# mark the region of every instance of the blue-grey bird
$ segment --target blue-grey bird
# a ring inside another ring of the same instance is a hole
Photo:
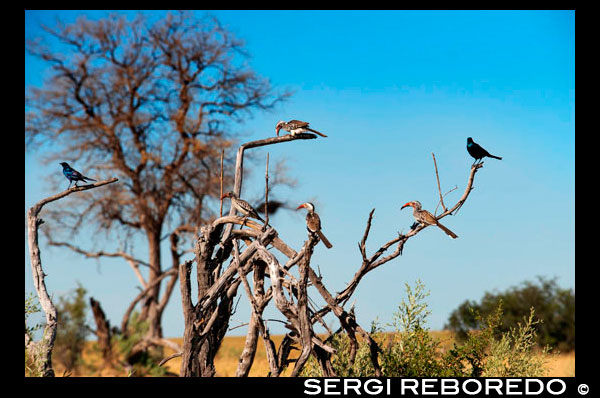
[[[471,137],[467,137],[467,151],[475,160],[473,164],[484,157],[490,157],[500,160],[503,158],[491,154],[486,150],[476,143],[475,143]]]
[[[63,173],[68,180],[70,180],[68,190],[70,187],[72,182],[75,182],[75,186],[77,186],[77,182],[80,181],[86,182],[89,181],[96,181],[96,180],[82,175],[81,173],[72,168],[69,164],[65,162],[61,162],[60,164],[63,168]]]

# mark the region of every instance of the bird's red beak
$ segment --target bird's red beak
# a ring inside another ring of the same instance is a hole
[[[297,210],[301,208],[305,207],[305,204],[302,204],[298,206],[296,210]]]
[[[408,206],[412,206],[410,202],[408,203],[407,203],[400,208],[402,209]]]
[[[223,194],[220,199],[223,200],[226,196],[227,198],[227,194]]]
[[[278,137],[279,133],[280,128],[276,128],[276,133]]]

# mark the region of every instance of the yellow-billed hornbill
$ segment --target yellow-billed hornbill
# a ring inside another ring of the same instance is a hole
[[[279,137],[279,132],[282,128],[287,131],[292,135],[303,133],[309,131],[319,135],[323,137],[328,137],[324,134],[309,127],[309,123],[297,120],[291,120],[287,122],[283,121],[279,121],[276,126],[276,133]]]
[[[308,211],[306,218],[307,228],[309,232],[317,234],[323,243],[327,248],[331,248],[333,246],[324,235],[321,230],[321,223],[318,214],[314,212],[314,206],[311,202],[306,202],[297,207],[297,210],[301,208],[306,208]]]
[[[426,210],[423,210],[420,201],[412,201],[403,205],[401,208],[402,209],[408,206],[413,207],[413,215],[416,221],[424,225],[436,225],[452,238],[455,239],[458,237],[457,235],[439,222],[431,213]]]

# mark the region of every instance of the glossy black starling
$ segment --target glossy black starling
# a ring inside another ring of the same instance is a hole
[[[65,176],[69,181],[69,185],[68,189],[69,189],[72,183],[75,182],[75,186],[77,186],[77,182],[80,181],[85,182],[92,181],[96,181],[96,180],[82,175],[81,173],[74,169],[70,167],[68,163],[64,162],[59,163],[63,168],[63,173]]]
[[[503,158],[491,154],[486,150],[476,143],[475,143],[471,137],[467,137],[467,150],[470,155],[475,159],[474,164],[479,160],[480,160],[484,157],[491,157],[500,160]]]

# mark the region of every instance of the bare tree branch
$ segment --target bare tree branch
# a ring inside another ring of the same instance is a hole
[[[127,327],[130,317],[131,313],[135,307],[136,304],[141,300],[157,285],[165,278],[169,276],[177,275],[178,269],[172,269],[163,273],[158,277],[152,280],[152,282],[148,284],[143,291],[139,293],[129,305],[124,314],[121,324],[121,332],[126,335],[127,333]]]
[[[440,195],[440,202],[443,209],[445,211],[447,210],[444,204],[440,184],[437,165],[434,153],[432,151],[432,157],[434,162],[436,177],[439,195]]]

